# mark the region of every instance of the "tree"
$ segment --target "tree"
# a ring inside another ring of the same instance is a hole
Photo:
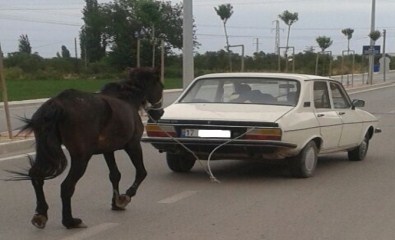
[[[32,49],[30,43],[29,39],[27,34],[22,34],[21,36],[20,34],[19,42],[19,46],[18,48],[20,53],[24,53],[31,54]]]
[[[371,40],[370,48],[369,61],[369,71],[368,82],[366,83],[372,84],[373,80],[374,62],[374,55],[375,55],[374,51],[374,47],[375,43],[381,36],[381,32],[376,30],[375,31],[371,31],[368,36]]]
[[[61,57],[64,58],[69,58],[71,57],[70,52],[67,48],[66,46],[62,45],[61,48]]]
[[[354,30],[354,29],[349,28],[345,28],[344,30],[343,28],[341,32],[347,37],[348,42],[347,46],[347,50],[350,51],[350,41],[352,37]]]
[[[377,31],[373,31],[368,34],[370,35],[368,35],[371,40],[375,42],[376,41],[381,37],[381,32],[376,30]]]
[[[316,41],[321,49],[321,54],[323,54],[324,54],[325,50],[331,46],[333,42],[330,37],[324,36],[320,36],[316,38]],[[318,74],[318,68],[319,56],[320,54],[318,53],[317,52],[316,63],[316,67],[315,74]]]
[[[288,71],[288,59],[287,59],[289,43],[290,32],[292,24],[298,21],[298,12],[292,13],[287,10],[286,10],[281,14],[280,13],[279,18],[288,26],[288,30],[286,44],[285,56],[286,60],[286,69],[284,70]]]
[[[86,4],[83,10],[83,18],[84,24],[81,29],[80,34],[80,40],[81,54],[82,58],[90,62],[96,62],[102,59],[106,55],[106,51],[108,35],[106,33],[106,29],[108,20],[106,15],[102,7],[98,4],[97,0],[85,0]]]
[[[322,36],[320,36],[316,38],[316,41],[321,49],[321,52],[323,52],[332,45],[333,42],[330,37]]]
[[[150,33],[149,33],[152,46],[152,65],[154,68],[155,64],[155,58],[156,50],[155,50],[157,43],[156,29],[161,19],[161,7],[160,2],[148,1],[149,0],[144,0],[137,3],[137,15],[143,23],[147,23],[151,27],[145,30],[149,30]]]
[[[151,65],[154,53],[156,56],[156,64],[159,63],[159,46],[155,45],[153,49],[152,40],[158,38],[163,39],[165,44],[165,52],[170,54],[172,48],[182,49],[182,6],[179,4],[172,5],[170,1],[165,2],[149,0],[118,0],[101,6],[109,19],[106,25],[106,31],[108,34],[108,44],[107,49],[110,50],[108,54],[109,62],[122,69],[126,67],[136,65],[137,40],[139,39],[141,43],[141,65]],[[156,16],[151,16],[153,14]]]
[[[226,24],[230,17],[232,16],[233,12],[233,7],[232,5],[228,3],[229,4],[224,4],[217,6],[219,7],[214,7],[215,10],[217,14],[223,22],[224,31],[225,35],[226,43],[226,47],[229,57],[229,65],[231,72],[232,70],[231,54],[229,42],[229,38],[227,33]]]

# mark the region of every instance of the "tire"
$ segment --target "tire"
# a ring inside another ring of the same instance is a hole
[[[196,161],[196,160],[192,155],[188,154],[180,154],[166,153],[166,157],[168,166],[172,171],[181,173],[188,172],[191,170],[194,165]]]
[[[359,146],[352,150],[348,151],[348,157],[350,161],[362,161],[366,156],[368,150],[369,144],[369,139],[366,135],[365,137]]]
[[[301,178],[307,178],[313,176],[317,163],[318,155],[318,150],[316,145],[314,141],[310,141],[301,151],[296,157],[290,159],[290,167],[291,173],[294,177]]]

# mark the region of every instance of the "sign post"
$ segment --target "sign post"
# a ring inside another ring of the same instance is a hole
[[[375,56],[380,55],[381,47],[380,45],[371,45],[373,46],[368,45],[364,45],[362,51],[363,55],[369,56],[368,57],[369,61],[368,78],[366,84],[373,84],[374,63]]]

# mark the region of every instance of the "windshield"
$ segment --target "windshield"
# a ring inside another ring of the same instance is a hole
[[[260,78],[214,78],[210,79],[203,79],[196,81],[179,102],[186,103],[225,103],[248,104],[262,104],[273,105],[296,106],[299,93],[299,85],[298,81],[286,79]]]

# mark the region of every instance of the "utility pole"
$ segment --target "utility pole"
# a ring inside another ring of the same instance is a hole
[[[192,0],[183,0],[183,86],[184,88],[193,80],[194,76],[194,70],[193,47],[193,7]]]
[[[372,84],[373,82],[373,78],[374,60],[374,41],[372,38],[370,41],[370,50],[369,61],[368,80],[368,84]],[[375,12],[376,0],[372,0],[371,17],[371,24],[370,33],[374,32],[375,30]]]
[[[259,46],[260,42],[259,44],[259,38],[256,38],[255,41],[256,42],[252,44],[257,46],[256,47],[255,53],[258,54],[259,50]]]
[[[163,38],[161,40],[161,60],[160,69],[161,67],[160,72],[160,78],[162,83],[164,84],[164,70],[165,60],[165,56],[164,51],[165,53],[165,46]]]
[[[279,49],[280,45],[280,27],[279,23],[280,24],[279,20],[274,20],[276,21],[272,21],[276,23],[275,32],[275,47],[274,52],[278,55],[280,55]]]
[[[140,48],[141,42],[140,38],[137,38],[137,44],[136,59],[136,65],[139,69],[140,65]]]
[[[382,52],[383,62],[382,60],[383,64],[382,68],[383,74],[383,80],[385,83],[386,79],[386,70],[387,72],[386,65],[386,31],[384,28],[383,33],[383,54]]]
[[[77,38],[74,38],[74,42],[75,52],[75,58],[78,59],[78,55],[77,44]]]

